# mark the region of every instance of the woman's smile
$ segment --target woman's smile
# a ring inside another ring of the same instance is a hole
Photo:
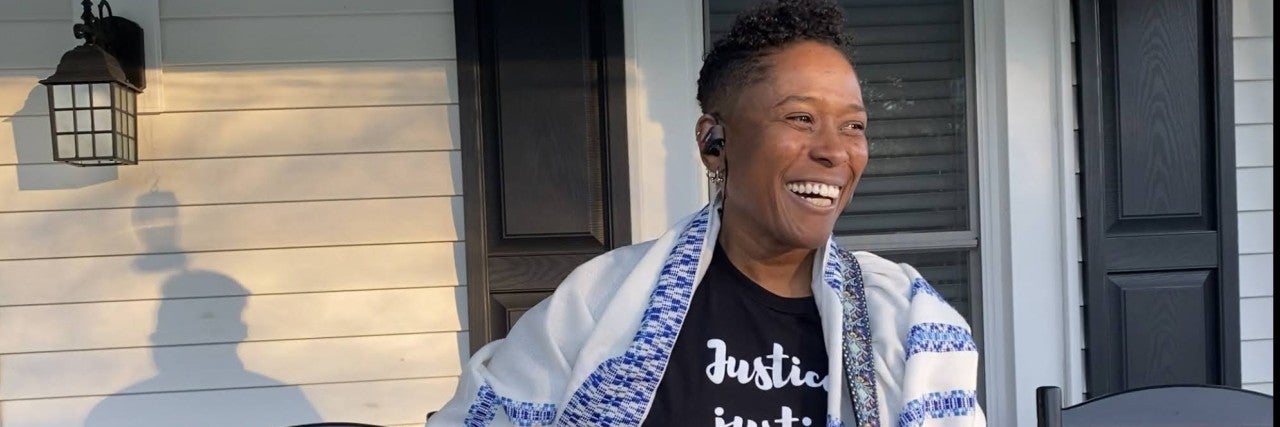
[[[796,198],[801,200],[810,207],[817,208],[824,213],[830,211],[835,206],[837,201],[840,200],[841,190],[841,186],[812,181],[795,181],[790,182],[785,185],[786,190]]]

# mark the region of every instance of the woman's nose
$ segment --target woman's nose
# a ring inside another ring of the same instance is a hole
[[[845,164],[849,161],[849,153],[841,143],[838,131],[832,127],[827,126],[822,129],[813,135],[812,145],[810,151],[810,157],[814,160],[822,164],[826,167],[833,167]]]

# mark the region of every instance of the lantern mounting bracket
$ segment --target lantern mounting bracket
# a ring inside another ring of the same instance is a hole
[[[145,88],[145,53],[143,45],[143,30],[138,24],[125,18],[116,16],[107,0],[99,0],[97,17],[92,12],[92,0],[82,0],[83,12],[81,16],[83,22],[73,25],[73,31],[76,38],[85,40],[85,45],[97,45],[117,60],[129,83],[141,90]]]

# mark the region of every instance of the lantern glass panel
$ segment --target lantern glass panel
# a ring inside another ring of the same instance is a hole
[[[136,114],[136,93],[129,90],[123,90],[125,94],[124,99],[127,106],[125,109],[130,115]]]
[[[112,145],[112,137],[110,133],[94,133],[94,139],[95,143],[94,154],[95,157],[110,157],[115,155]]]
[[[85,134],[76,134],[77,148],[76,157],[83,157],[92,155],[93,146],[92,135],[87,133]]]
[[[91,114],[90,110],[75,110],[75,132],[88,132],[92,131]]]
[[[104,84],[93,84],[91,88],[92,102],[92,106],[96,108],[99,107],[109,107],[112,105],[111,101],[110,84],[102,83]]]
[[[55,130],[60,133],[71,132],[75,131],[74,124],[74,111],[55,111]]]
[[[114,129],[112,122],[112,110],[108,109],[93,109],[94,129],[96,131],[110,131]]]
[[[57,135],[57,158],[68,158],[75,157],[75,135]]]
[[[52,88],[54,108],[63,109],[72,107],[72,90],[70,85],[53,85]]]
[[[89,99],[89,84],[73,84],[74,107],[79,108],[86,108],[90,106]]]

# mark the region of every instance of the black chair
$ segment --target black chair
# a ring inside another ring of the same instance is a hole
[[[1085,402],[1064,408],[1060,388],[1051,386],[1036,389],[1038,427],[1096,427],[1109,426],[1140,427],[1207,426],[1220,427],[1273,426],[1273,397],[1264,394],[1230,387],[1202,385],[1166,385],[1135,389],[1091,399]]]

